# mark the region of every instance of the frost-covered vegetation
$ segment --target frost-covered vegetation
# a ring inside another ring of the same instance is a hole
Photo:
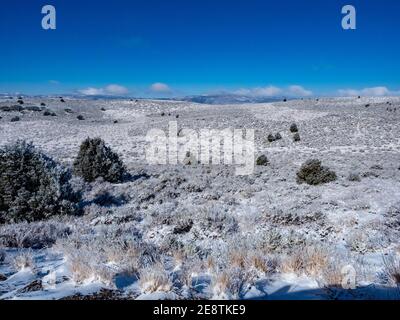
[[[79,198],[79,194],[74,191],[70,183],[71,175],[70,171],[64,168],[41,152],[34,148],[34,146],[24,141],[18,141],[14,144],[6,146],[0,150],[0,223],[6,223],[24,221],[35,221],[45,219],[55,215],[67,215],[76,214],[78,210],[77,205]]]
[[[283,103],[225,106],[211,106],[169,101],[78,100],[32,99],[25,97],[21,108],[9,108],[6,101],[0,101],[0,175],[0,299],[249,299],[350,299],[399,298],[400,174],[399,113],[386,111],[386,101],[378,99],[330,99],[291,101]],[[254,175],[236,177],[234,166],[201,165],[189,153],[187,161],[179,165],[150,166],[144,159],[145,135],[152,127],[166,129],[169,121],[177,119],[179,113],[179,127],[200,129],[206,126],[221,129],[231,127],[256,129],[257,156]],[[342,289],[345,266],[354,268],[356,290]],[[54,110],[58,117],[43,117],[44,111],[32,107],[42,103]],[[15,116],[22,117],[18,123],[8,121]],[[391,103],[400,105],[400,99],[392,98]],[[32,145],[15,139],[33,141]],[[76,119],[79,114],[85,121]]]

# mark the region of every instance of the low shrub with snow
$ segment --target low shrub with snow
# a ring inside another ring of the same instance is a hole
[[[71,232],[71,230],[65,223],[56,221],[42,221],[38,222],[34,222],[30,223],[24,222],[16,224],[9,224],[0,226],[0,245],[11,248],[29,248],[38,249],[52,246],[57,240],[68,236]]]
[[[109,183],[103,180],[103,178],[98,178],[90,187],[90,191],[87,193],[86,198],[88,201],[102,207],[106,207],[121,206],[127,202],[127,196],[123,193],[118,192],[116,186]]]
[[[8,145],[0,149],[0,223],[7,223],[25,221],[29,222],[46,219],[52,216],[59,215],[73,215],[78,213],[79,194],[74,191],[70,182],[71,178],[71,172],[60,165],[40,151],[36,149],[33,145],[24,141],[18,141],[14,144]]]
[[[359,174],[355,172],[351,172],[348,177],[348,181],[355,182],[360,182],[361,180],[361,178]]]
[[[197,217],[201,228],[208,232],[217,232],[222,235],[226,235],[238,232],[239,226],[237,220],[234,216],[225,210],[221,207],[210,207],[202,208],[199,212]]]

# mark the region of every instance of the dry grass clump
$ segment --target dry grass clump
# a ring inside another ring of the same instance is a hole
[[[33,270],[35,266],[33,258],[31,251],[24,251],[20,253],[14,258],[14,265],[17,270],[23,270],[28,268]]]
[[[329,264],[323,273],[324,285],[326,287],[334,288],[341,287],[343,279],[343,275],[340,268],[335,264]]]
[[[306,247],[301,250],[294,252],[282,260],[281,265],[281,271],[289,273],[294,273],[300,275],[304,274],[308,276],[315,277],[321,277],[325,270],[329,264],[329,260],[330,254],[327,250],[321,247],[316,247],[312,246],[310,247]]]
[[[355,270],[352,265],[346,264],[344,257],[340,257],[334,252],[326,248],[318,246],[311,246],[301,251],[297,251],[283,259],[280,264],[280,271],[284,272],[293,273],[299,276],[304,275],[316,279],[324,288],[341,288],[346,280],[351,281],[345,285],[351,285],[356,283],[356,278],[351,279],[352,276],[359,278],[360,276],[355,273]],[[349,269],[343,269],[347,265]],[[352,270],[354,270],[354,274],[353,276]]]
[[[88,279],[92,278],[94,273],[93,267],[91,259],[88,257],[87,252],[77,253],[79,252],[72,252],[67,258],[67,262],[70,270],[72,274],[72,278],[75,283],[81,283]]]
[[[292,273],[299,274],[303,273],[304,267],[304,258],[301,252],[295,252],[285,258],[281,261],[280,268],[282,272],[287,273]]]
[[[400,261],[397,257],[393,256],[385,256],[383,257],[384,267],[385,268],[384,272],[390,284],[398,286],[400,285]]]
[[[250,239],[242,239],[237,235],[228,240],[226,249],[221,251],[215,250],[207,259],[205,263],[208,273],[211,274],[211,282],[209,286],[210,294],[212,298],[221,299],[239,299],[243,298],[249,289],[255,282],[256,280],[272,274],[276,272],[277,264],[277,260],[270,255],[265,254],[262,250],[256,248]]]
[[[148,268],[144,268],[139,271],[139,286],[142,292],[146,294],[150,293],[159,292],[170,292],[173,288],[173,283],[164,267],[161,263],[157,263]]]
[[[112,284],[114,276],[119,273],[137,275],[140,269],[146,268],[152,265],[158,261],[158,255],[156,248],[139,240],[131,241],[121,238],[120,239],[115,235],[105,233],[94,238],[81,236],[81,239],[74,237],[64,240],[58,241],[55,246],[56,250],[63,253],[66,258],[74,280],[78,283],[82,283],[86,280],[95,279],[105,283],[108,285]]]
[[[275,273],[277,269],[278,265],[278,260],[274,257],[268,256],[264,254],[260,251],[254,251],[249,254],[248,261],[248,266],[253,269],[254,269],[259,272],[263,275],[269,275]]]
[[[252,274],[243,268],[233,266],[222,270],[217,270],[212,277],[210,285],[211,293],[213,298],[225,300],[235,299],[239,299],[243,298],[246,292],[253,280]]]

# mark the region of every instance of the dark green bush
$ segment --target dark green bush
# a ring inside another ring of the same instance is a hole
[[[264,155],[259,156],[256,160],[256,164],[259,166],[267,166],[269,163],[268,158]]]
[[[321,165],[321,161],[317,159],[311,159],[306,162],[302,165],[300,169],[297,173],[297,181],[299,184],[304,183],[311,185],[318,185],[335,181],[337,177],[336,173]]]
[[[299,131],[298,127],[296,123],[292,123],[290,127],[290,132],[295,133],[297,133]]]
[[[274,142],[276,139],[274,135],[270,134],[269,134],[267,138],[268,141],[270,142]]]
[[[16,116],[12,118],[11,118],[10,122],[16,122],[20,121],[20,117]]]
[[[55,215],[70,215],[78,213],[78,203],[80,200],[80,195],[74,191],[70,183],[71,176],[71,172],[60,165],[35,148],[33,145],[24,141],[19,141],[14,144],[6,146],[0,149],[0,223],[4,223],[26,221],[31,222],[45,219]]]
[[[101,176],[106,181],[113,183],[122,182],[126,172],[125,167],[117,154],[112,151],[101,138],[96,138],[92,139],[88,138],[81,144],[79,153],[74,163],[74,170],[75,174],[81,177],[88,182],[92,182]]]

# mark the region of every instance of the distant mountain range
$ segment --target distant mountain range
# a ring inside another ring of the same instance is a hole
[[[142,98],[138,97],[116,96],[98,95],[88,96],[76,94],[66,94],[64,95],[36,95],[30,97],[43,98],[47,97],[58,98],[62,96],[69,98],[84,99],[96,100],[98,99],[121,100],[126,99],[135,100],[137,99],[160,100],[185,101],[203,104],[209,104],[213,105],[224,104],[231,104],[254,103],[265,103],[281,101],[285,98],[281,97],[259,97],[231,94],[198,95],[188,96],[183,97],[165,98]],[[0,98],[9,97],[17,97],[16,95],[0,94]],[[20,95],[26,97],[30,95]]]
[[[253,103],[266,103],[280,101],[284,99],[281,97],[259,97],[249,96],[230,94],[218,94],[214,95],[202,95],[188,96],[183,98],[175,99],[174,100],[186,101],[205,104],[232,104]]]

